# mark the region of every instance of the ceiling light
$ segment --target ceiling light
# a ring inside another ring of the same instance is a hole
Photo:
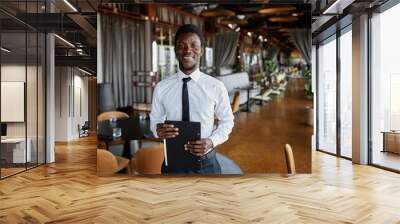
[[[271,22],[293,22],[298,21],[298,18],[296,17],[270,17],[268,20]]]
[[[204,10],[201,14],[202,16],[209,17],[224,17],[235,16],[235,12],[233,12],[233,11],[221,8],[214,8],[216,9],[212,9]]]
[[[264,14],[272,14],[288,12],[296,10],[296,7],[292,6],[283,6],[279,7],[270,7],[258,10],[259,13]]]
[[[240,30],[240,27],[238,27],[234,30],[237,32],[241,31]]]
[[[74,45],[65,39],[60,36],[56,34],[53,35],[58,38],[58,39],[62,41],[66,44],[73,48],[75,48],[75,45]]]
[[[266,38],[265,37],[264,42],[267,42],[269,40]]]
[[[245,18],[245,15],[237,15],[237,18],[242,20],[243,19]]]
[[[69,2],[67,1],[69,0],[63,0],[65,4],[67,4],[74,12],[78,12],[78,10]]]
[[[230,24],[241,25],[247,25],[248,21],[247,23],[247,20],[243,20],[232,18],[234,19],[221,19],[219,22],[219,24],[226,25]]]
[[[300,15],[297,13],[291,13],[293,14],[291,15],[296,17]]]
[[[247,35],[251,37],[252,36],[251,32],[247,32]]]
[[[3,51],[7,53],[10,53],[12,51],[4,47],[1,47],[1,49],[0,47],[1,51]]]

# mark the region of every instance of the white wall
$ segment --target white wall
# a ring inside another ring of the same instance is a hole
[[[81,72],[78,69],[70,67],[56,67],[56,75],[55,108],[56,131],[55,136],[55,141],[67,141],[79,138],[78,128],[78,124],[83,125],[88,119],[88,78]]]

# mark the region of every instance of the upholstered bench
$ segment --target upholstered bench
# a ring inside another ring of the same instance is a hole
[[[243,104],[247,102],[247,90],[238,90],[239,88],[244,87],[250,85],[249,76],[247,72],[238,72],[240,73],[235,73],[226,75],[218,76],[216,78],[223,82],[225,86],[227,89],[230,99],[231,103],[233,101],[234,95],[236,91],[240,91],[240,104]],[[250,98],[260,94],[260,88],[256,88],[258,89],[251,90],[250,93]]]

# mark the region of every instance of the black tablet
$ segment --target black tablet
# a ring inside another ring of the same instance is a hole
[[[173,121],[167,120],[164,124],[172,124],[179,129],[179,135],[174,138],[170,138],[166,139],[166,156],[165,165],[171,170],[188,170],[197,169],[198,163],[198,157],[194,155],[189,152],[185,151],[184,146],[189,141],[201,140],[201,122],[179,121]]]

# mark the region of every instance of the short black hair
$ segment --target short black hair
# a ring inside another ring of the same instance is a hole
[[[177,41],[180,35],[187,33],[195,33],[199,38],[201,42],[201,46],[204,47],[204,43],[205,41],[203,35],[203,34],[198,27],[192,24],[187,24],[180,26],[175,34],[174,43],[175,47],[177,45]]]

